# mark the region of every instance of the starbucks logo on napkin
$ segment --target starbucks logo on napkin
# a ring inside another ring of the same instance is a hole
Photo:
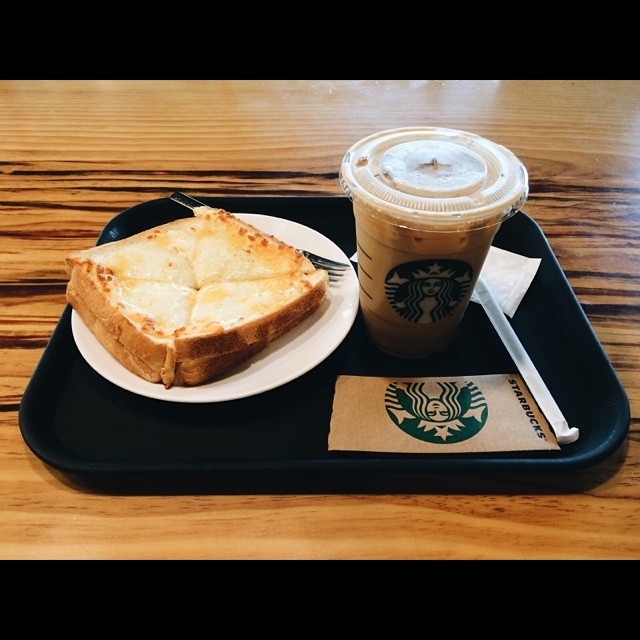
[[[488,414],[488,407],[484,396],[473,382],[468,382],[461,387],[456,381],[443,382],[439,381],[430,385],[425,382],[393,382],[388,385],[385,392],[385,408],[389,417],[395,425],[412,437],[435,444],[446,444],[462,442],[476,435],[486,425]]]
[[[417,261],[399,265],[389,271],[385,279],[385,294],[392,308],[401,316],[410,322],[419,323],[435,322],[450,317],[461,300],[465,297],[472,279],[472,267],[467,263],[458,260],[437,260]]]

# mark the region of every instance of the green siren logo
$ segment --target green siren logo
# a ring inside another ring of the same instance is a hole
[[[420,440],[436,444],[448,444],[462,442],[476,435],[486,424],[488,413],[488,407],[484,396],[473,382],[468,382],[460,389],[457,382],[436,382],[439,392],[432,383],[433,392],[426,382],[393,382],[387,386],[384,399],[386,411],[393,423],[410,436]]]
[[[406,320],[416,323],[426,323],[435,322],[452,316],[453,312],[468,290],[472,279],[473,270],[468,263],[455,260],[433,260],[429,261],[417,261],[399,265],[389,271],[385,279],[385,294],[392,308]]]

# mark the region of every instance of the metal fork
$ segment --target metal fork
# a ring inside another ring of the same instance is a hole
[[[330,282],[338,282],[346,273],[351,268],[349,264],[341,262],[322,256],[316,254],[304,249],[297,249],[317,268],[322,269],[328,272]],[[170,199],[194,211],[195,207],[208,206],[192,197],[180,192],[174,192],[170,197]]]
[[[308,258],[313,265],[318,269],[322,269],[328,272],[330,282],[338,282],[346,273],[351,268],[348,264],[330,259],[313,253],[307,250],[298,249],[304,256]]]

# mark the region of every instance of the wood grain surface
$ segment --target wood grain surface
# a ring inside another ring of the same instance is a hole
[[[640,553],[640,81],[383,81],[277,80],[211,81],[0,81],[0,558],[7,559],[566,559],[639,559]],[[431,490],[408,494],[206,495],[110,495],[80,487],[45,464],[30,451],[19,432],[18,413],[22,395],[65,306],[64,255],[94,244],[104,224],[125,208],[178,190],[199,195],[342,195],[337,176],[343,153],[360,138],[381,129],[419,125],[444,126],[472,131],[507,146],[521,158],[530,174],[530,196],[524,210],[541,226],[629,398],[631,425],[624,444],[602,463],[572,474],[503,475],[440,479]]]

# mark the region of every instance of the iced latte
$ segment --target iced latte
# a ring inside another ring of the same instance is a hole
[[[503,221],[509,217],[525,202],[528,192],[528,176],[525,168],[515,155],[502,146],[470,133],[443,128],[408,128],[380,132],[356,143],[344,156],[340,178],[345,193],[352,199],[356,226],[360,303],[367,332],[373,344],[387,353],[404,358],[421,358],[446,349],[453,340],[494,237]]]

